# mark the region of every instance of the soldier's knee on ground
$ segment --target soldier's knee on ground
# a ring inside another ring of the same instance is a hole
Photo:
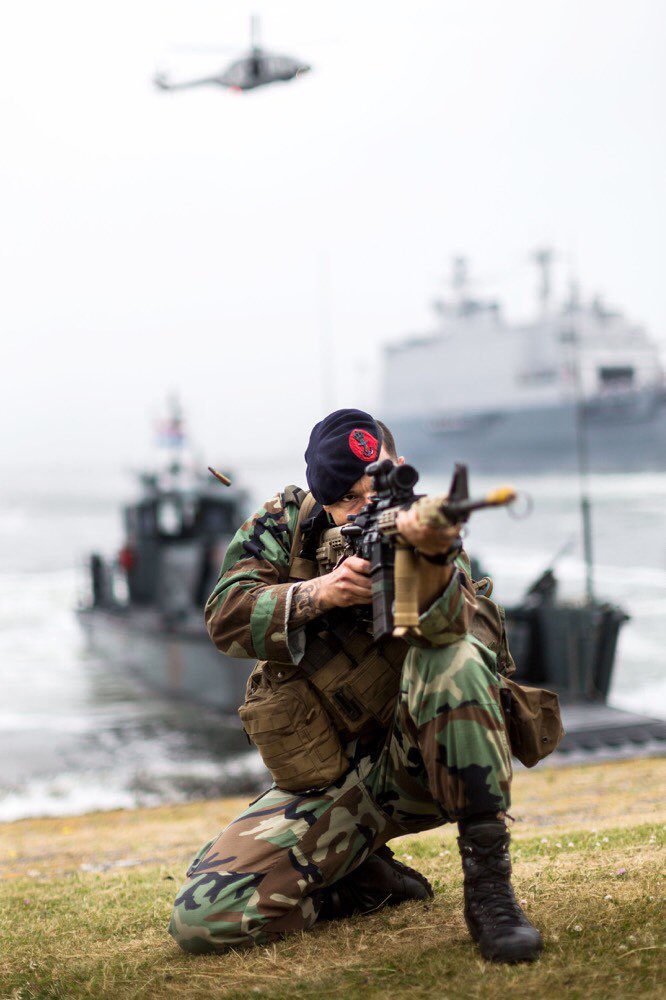
[[[243,927],[244,905],[247,901],[241,887],[236,891],[225,893],[222,883],[224,876],[218,873],[203,873],[187,880],[176,896],[168,931],[183,950],[190,953],[203,953],[217,951],[252,943],[252,936]]]
[[[266,877],[264,884],[267,892],[260,893],[259,888],[265,877],[264,873],[252,873],[209,871],[192,875],[179,891],[175,901],[168,932],[184,951],[192,953],[220,952],[230,948],[269,943],[291,933],[309,928],[317,919],[317,909],[312,897],[295,895],[277,870],[275,878]],[[271,882],[273,887],[284,891],[271,891],[266,883]]]

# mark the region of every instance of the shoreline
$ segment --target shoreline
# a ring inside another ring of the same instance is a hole
[[[187,861],[203,842],[230,822],[258,792],[247,796],[236,796],[126,809],[96,811],[75,815],[34,817],[0,822],[0,881],[32,870],[34,877],[106,869],[117,865],[168,864]],[[555,768],[517,769],[513,779],[511,811],[516,820],[511,826],[513,836],[530,836],[543,829],[554,833],[573,824],[581,831],[591,832],[602,826],[622,827],[647,822],[666,822],[666,800],[662,794],[666,783],[666,757],[657,756]],[[435,831],[442,834],[454,828],[444,826]],[[432,830],[418,836],[433,836]]]

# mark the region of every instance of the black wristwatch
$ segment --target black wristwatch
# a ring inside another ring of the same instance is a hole
[[[433,555],[426,554],[417,549],[420,558],[424,559],[433,565],[446,566],[453,563],[462,549],[462,540],[458,538],[445,553],[441,553]]]

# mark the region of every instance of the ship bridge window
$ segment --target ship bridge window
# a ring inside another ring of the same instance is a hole
[[[633,367],[629,366],[603,366],[598,369],[600,383],[602,387],[627,387],[633,384],[635,372]]]
[[[205,533],[213,535],[226,534],[236,532],[238,518],[234,509],[229,504],[219,504],[207,503],[202,506],[200,517],[201,525]]]

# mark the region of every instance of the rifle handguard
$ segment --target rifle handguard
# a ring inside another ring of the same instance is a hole
[[[410,629],[418,628],[419,622],[418,593],[418,563],[416,554],[412,548],[404,543],[396,542],[394,577],[395,586],[394,597],[394,636],[402,636]]]

